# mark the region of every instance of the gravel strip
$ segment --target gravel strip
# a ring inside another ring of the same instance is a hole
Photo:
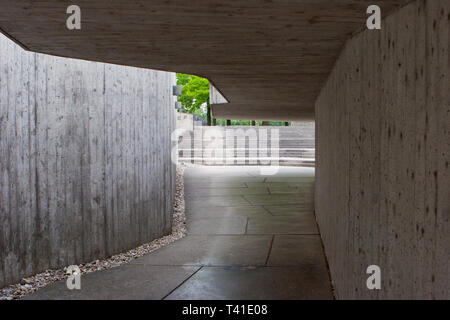
[[[172,228],[172,234],[155,240],[124,253],[118,254],[103,260],[98,260],[78,265],[82,274],[108,269],[122,265],[156,250],[182,238],[187,235],[187,231],[185,214],[184,191],[184,184],[183,175],[185,167],[190,165],[179,164],[177,167],[176,178],[176,190]],[[68,278],[67,267],[66,268],[55,270],[48,270],[30,277],[23,278],[19,283],[7,286],[0,290],[0,300],[8,300],[19,299],[25,295],[44,287],[53,282]]]

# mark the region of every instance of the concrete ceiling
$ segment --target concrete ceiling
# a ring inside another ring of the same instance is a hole
[[[61,56],[200,75],[209,78],[231,104],[214,106],[214,115],[219,118],[267,120],[293,120],[313,117],[315,100],[347,38],[365,26],[367,6],[373,4],[380,5],[384,16],[406,1],[400,0],[192,0],[85,0],[71,1],[53,0],[1,0],[0,19],[0,29],[29,50]],[[69,4],[78,4],[82,11],[82,30],[71,31],[66,28],[66,9]]]

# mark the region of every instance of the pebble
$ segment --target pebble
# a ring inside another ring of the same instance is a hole
[[[177,165],[176,186],[176,192],[174,204],[174,208],[172,230],[171,234],[155,240],[149,243],[140,246],[127,252],[118,254],[104,260],[96,260],[88,263],[84,263],[79,265],[82,274],[113,268],[129,262],[145,255],[182,238],[187,235],[184,196],[184,184],[183,177],[184,169],[190,165],[184,164]],[[0,300],[8,300],[19,299],[25,295],[31,293],[52,283],[67,278],[67,267],[56,270],[46,270],[45,272],[21,279],[19,283],[0,289]]]

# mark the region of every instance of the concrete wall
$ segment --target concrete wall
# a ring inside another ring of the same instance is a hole
[[[413,2],[386,18],[380,31],[363,31],[348,41],[316,103],[316,148],[317,152],[316,213],[331,271],[337,298],[443,298],[450,299],[449,268],[450,255],[449,152],[450,145],[449,74],[449,26],[450,2],[446,0],[421,1]],[[382,290],[369,291],[366,286],[366,268],[371,264],[380,265],[382,274]]]
[[[210,85],[210,101],[211,105],[216,104],[226,104],[228,103],[227,99],[223,96],[219,90],[211,84]]]
[[[175,82],[175,74],[135,68],[66,59],[26,52],[5,37],[0,36],[0,283],[0,287],[18,280],[22,277],[44,270],[93,260],[126,250],[170,232],[174,184],[174,167],[170,160],[171,145],[170,134],[174,126],[172,86]]]

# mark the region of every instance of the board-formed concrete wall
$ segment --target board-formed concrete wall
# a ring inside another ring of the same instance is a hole
[[[170,232],[174,191],[174,166],[170,160],[171,146],[170,135],[174,125],[172,86],[175,82],[175,74],[149,70],[61,58],[27,52],[0,34],[0,287],[18,281],[21,277],[52,268],[90,261],[132,248]]]
[[[449,83],[449,26],[450,2],[446,0],[421,1],[413,2],[386,18],[380,31],[363,31],[348,41],[316,103],[316,213],[326,252],[337,298],[425,298],[450,298],[449,268],[450,254],[449,152],[450,144],[449,126],[450,122]],[[368,290],[366,285],[368,265],[377,265],[381,267],[382,290]]]

